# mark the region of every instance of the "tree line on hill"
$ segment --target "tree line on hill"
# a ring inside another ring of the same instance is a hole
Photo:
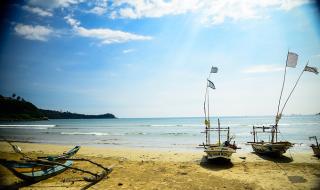
[[[113,114],[109,113],[98,115],[88,115],[75,113],[51,110],[40,109],[31,103],[25,100],[21,97],[13,93],[11,97],[5,97],[0,94],[0,121],[8,121],[31,120],[36,120],[59,119],[108,119],[117,118]]]

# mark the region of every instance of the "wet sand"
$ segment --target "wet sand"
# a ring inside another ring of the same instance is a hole
[[[109,176],[93,186],[89,189],[320,189],[320,160],[312,155],[312,152],[284,154],[286,156],[279,159],[271,159],[267,157],[262,157],[252,153],[237,153],[232,155],[232,163],[222,164],[209,163],[203,158],[204,154],[202,151],[194,152],[173,151],[126,148],[102,148],[83,146],[74,158],[88,158],[105,166],[109,166],[114,165],[113,171]],[[78,171],[68,170],[58,175],[51,178],[28,186],[4,167],[0,166],[0,184],[2,188],[15,187],[19,187],[23,189],[80,189],[88,183],[80,179],[84,176],[89,176]],[[28,143],[14,143],[22,148],[23,152],[32,157],[42,156],[50,154],[59,154],[73,147],[69,146]],[[19,160],[20,157],[14,152],[8,144],[4,142],[0,142],[0,158],[15,160]],[[77,162],[73,166],[97,172],[100,172],[99,168],[83,162]]]

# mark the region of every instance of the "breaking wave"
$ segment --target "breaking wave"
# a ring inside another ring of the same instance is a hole
[[[1,128],[4,129],[13,129],[11,128],[18,129],[46,129],[56,127],[56,125],[0,125],[0,130]]]

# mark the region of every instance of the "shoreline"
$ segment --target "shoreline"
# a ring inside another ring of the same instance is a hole
[[[77,145],[85,147],[99,148],[108,149],[125,149],[123,150],[130,149],[151,151],[155,151],[173,152],[171,151],[180,152],[187,152],[189,153],[202,152],[203,148],[195,145],[196,146],[182,147],[159,147],[141,146],[137,146],[131,145],[131,146],[124,144],[103,143],[81,144],[71,143],[73,142],[65,143],[48,143],[37,141],[33,141],[14,139],[5,139],[13,143],[32,144],[62,146],[73,146]],[[298,154],[302,153],[311,154],[313,153],[312,149],[309,144],[300,143],[296,143],[293,147],[288,150],[286,154],[290,157],[290,154]],[[252,153],[253,151],[252,146],[246,143],[241,144],[238,144],[240,149],[237,150],[237,153],[245,154],[246,153]],[[1,142],[6,142],[2,139],[0,139],[0,144],[1,146]]]
[[[293,161],[290,160],[290,154],[285,154],[286,157],[278,160],[268,159],[257,155],[253,153],[236,153],[232,155],[231,163],[226,165],[218,165],[204,162],[203,157],[205,153],[201,152],[157,150],[153,150],[137,148],[108,148],[86,146],[82,146],[74,158],[87,158],[108,166],[116,164],[108,179],[107,178],[95,185],[92,189],[185,189],[289,189],[316,189],[320,187],[320,162],[318,158],[312,156],[312,153],[292,153]],[[78,189],[83,186],[86,182],[67,182],[70,177],[78,178],[84,175],[82,174],[68,170],[63,173],[49,179],[45,180],[23,189],[39,188],[60,189]],[[31,143],[13,143],[21,147],[22,151],[32,157],[63,153],[74,146],[62,145]],[[0,181],[2,181],[2,186],[13,184],[21,181],[0,165]],[[0,141],[1,148],[0,153],[1,158],[18,160],[19,156],[13,152],[12,148],[8,143]],[[86,163],[75,163],[74,166],[88,169],[92,169],[92,166]]]

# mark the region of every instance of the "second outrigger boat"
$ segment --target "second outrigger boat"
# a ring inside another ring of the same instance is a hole
[[[220,121],[218,118],[218,127],[216,128],[212,128],[210,124],[209,107],[209,89],[207,88],[215,89],[214,85],[209,79],[211,75],[211,73],[217,73],[218,69],[217,67],[212,67],[209,76],[207,80],[207,84],[205,98],[204,104],[205,122],[205,129],[204,133],[206,134],[206,142],[199,146],[204,147],[204,151],[207,155],[207,159],[212,160],[218,160],[220,159],[225,160],[229,160],[231,159],[231,155],[236,152],[237,147],[234,141],[231,145],[231,140],[235,137],[230,137],[230,128],[228,127],[220,127]],[[218,142],[212,144],[211,141],[210,132],[215,130],[218,134]],[[221,137],[221,132],[225,132],[227,133],[227,137],[226,141],[222,142]]]
[[[318,75],[318,70],[316,67],[312,67],[308,66],[308,62],[299,76],[293,88],[287,98],[281,110],[279,109],[280,107],[281,100],[285,83],[287,67],[295,68],[297,64],[298,56],[297,54],[292,52],[288,52],[287,57],[286,63],[284,71],[284,76],[279,100],[278,104],[277,113],[275,119],[275,124],[268,126],[253,126],[253,131],[251,132],[253,136],[253,142],[248,142],[248,144],[251,144],[254,151],[259,154],[264,154],[272,156],[280,156],[285,153],[288,149],[295,144],[288,141],[278,141],[279,125],[278,125],[285,107],[288,101],[296,87],[304,71],[312,72]],[[266,142],[262,140],[259,141],[257,134],[259,133],[271,133],[271,140]]]

